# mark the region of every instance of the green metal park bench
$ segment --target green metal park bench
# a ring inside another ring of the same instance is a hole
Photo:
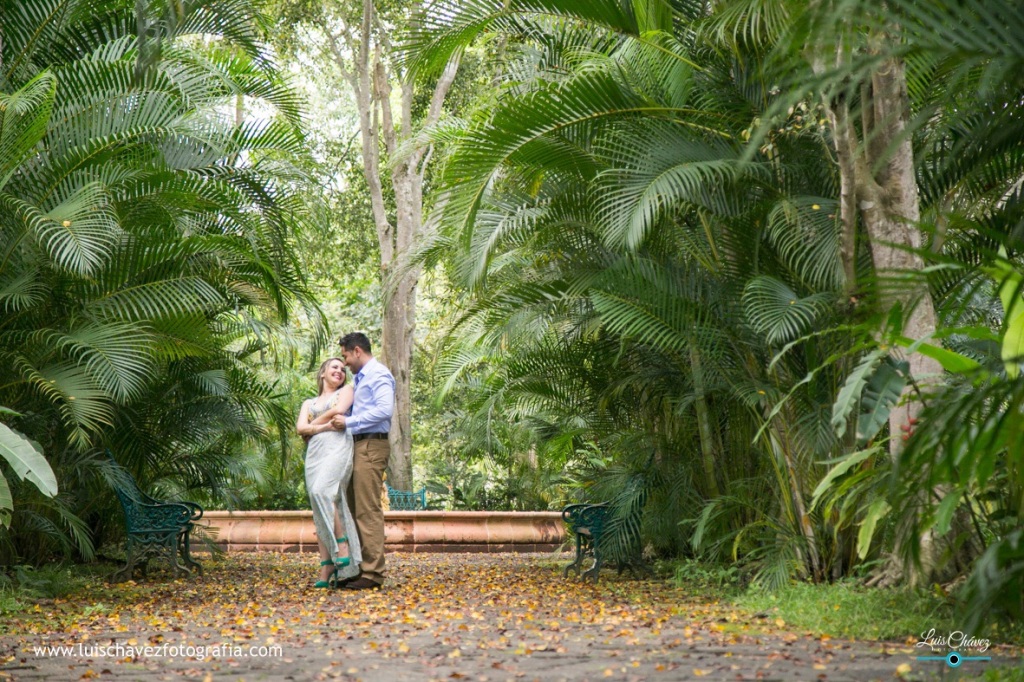
[[[163,501],[152,497],[141,490],[132,476],[124,469],[118,466],[118,474],[113,487],[122,507],[125,516],[127,536],[126,545],[126,565],[114,573],[111,578],[115,583],[131,578],[137,564],[145,576],[149,559],[155,557],[166,559],[175,574],[190,575],[194,569],[201,576],[203,567],[190,556],[190,537],[196,523],[203,515],[203,507],[191,501]]]
[[[426,509],[426,491],[424,487],[417,491],[406,491],[396,490],[386,483],[387,487],[388,502],[390,510],[397,511],[421,511]]]
[[[575,560],[564,568],[564,576],[568,577],[570,571],[574,571],[584,580],[590,578],[596,583],[598,575],[603,559],[600,549],[603,533],[610,509],[607,503],[599,504],[574,504],[566,506],[562,512],[562,518],[575,542]],[[591,568],[581,573],[584,560],[589,557],[595,561]]]
[[[570,571],[574,571],[583,580],[591,579],[596,584],[599,572],[605,562],[612,559],[606,543],[612,511],[608,503],[597,504],[574,504],[566,506],[562,512],[563,521],[567,524],[569,534],[575,539],[575,560],[564,568],[564,576],[568,577]],[[648,575],[652,572],[642,559],[638,546],[628,557],[614,557],[614,561],[620,576],[625,569],[635,576],[642,574]],[[584,572],[582,568],[586,558],[592,558],[594,564]]]

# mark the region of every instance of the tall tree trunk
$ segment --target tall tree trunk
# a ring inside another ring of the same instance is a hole
[[[931,336],[937,328],[937,316],[927,284],[915,275],[925,267],[919,252],[923,241],[917,225],[920,215],[912,142],[906,132],[909,110],[904,67],[900,59],[888,58],[876,69],[871,80],[861,91],[861,129],[859,133],[847,97],[840,93],[826,100],[841,176],[843,234],[855,234],[858,215],[867,234],[875,270],[880,280],[880,301],[883,311],[888,312],[899,306],[904,312],[902,335],[915,339]],[[890,414],[891,452],[894,457],[902,447],[901,430],[924,406],[911,393],[914,387],[908,386],[899,406]],[[919,353],[913,353],[908,357],[911,375],[917,382],[927,382],[940,375],[942,370],[938,362]],[[856,198],[858,213],[850,211],[847,194],[852,189]],[[836,65],[841,67],[846,61],[845,48],[839,47]],[[890,37],[881,36],[874,39],[879,50]],[[824,70],[823,60],[814,65],[819,72]]]
[[[883,282],[881,297],[887,309],[901,304],[905,315],[904,334],[913,340],[933,336],[937,327],[937,318],[932,298],[925,282],[913,275],[924,270],[925,264],[919,252],[924,242],[917,225],[920,219],[919,193],[916,181],[912,143],[906,131],[910,111],[904,65],[899,59],[888,59],[873,74],[871,99],[873,123],[869,138],[873,165],[885,160],[877,173],[877,190],[871,198],[881,203],[881,212],[865,206],[864,217],[871,243],[872,255],[878,273],[895,274],[895,282]],[[890,415],[891,450],[895,455],[902,446],[901,429],[920,413],[923,403],[909,394],[913,387],[907,387],[901,402]],[[935,360],[919,353],[909,355],[910,373],[917,382],[929,383],[942,374],[941,365]],[[885,154],[894,145],[894,151]]]
[[[391,431],[392,460],[390,466],[391,472],[389,478],[395,488],[409,490],[413,488],[411,451],[412,437],[411,369],[415,327],[416,295],[420,273],[418,268],[403,272],[404,263],[394,260],[383,267],[384,282],[393,282],[385,296],[382,346],[382,361],[391,369],[396,381],[396,405]],[[419,234],[421,227],[419,221],[421,215],[409,210],[410,197],[398,198],[403,192],[408,193],[409,189],[396,183],[395,188],[399,217],[397,222],[399,234]],[[410,221],[416,220],[416,224],[403,226],[403,207],[408,214],[404,219]],[[397,253],[403,255],[408,254],[408,246]]]
[[[379,20],[373,0],[363,0],[361,17],[357,27],[340,16],[341,32],[328,34],[329,47],[339,70],[352,89],[358,108],[364,175],[368,186],[380,253],[381,280],[385,289],[380,360],[391,370],[396,382],[396,402],[390,437],[391,451],[389,482],[395,489],[412,490],[412,432],[411,373],[416,314],[416,295],[421,269],[408,264],[412,250],[423,231],[423,179],[430,156],[428,148],[421,146],[408,149],[407,144],[414,135],[413,107],[417,87],[408,75],[393,68],[387,54],[391,47],[389,28]],[[445,99],[458,73],[459,61],[456,57],[447,66],[434,85],[423,126],[432,126],[440,119]],[[385,176],[393,189],[396,211],[393,219],[389,214],[384,195]],[[388,175],[381,158],[382,143],[392,169]],[[400,89],[396,112],[392,96],[394,87]],[[414,2],[410,11],[415,15],[420,3]]]
[[[825,102],[828,112],[839,162],[843,200],[844,234],[854,234],[858,216],[867,234],[875,271],[879,279],[879,295],[882,311],[889,314],[898,307],[903,311],[901,334],[914,340],[932,336],[937,329],[937,315],[927,283],[918,276],[925,264],[920,254],[923,238],[917,226],[920,216],[919,196],[915,173],[912,141],[907,131],[910,112],[905,70],[902,60],[891,56],[882,61],[860,89],[859,131],[846,91],[830,93]],[[910,353],[908,359],[912,381],[889,416],[890,454],[895,458],[902,449],[904,430],[910,428],[924,405],[913,391],[942,375],[941,364],[919,353]],[[928,576],[934,563],[933,539],[929,536],[920,539],[924,576],[910,575],[912,582]],[[868,49],[877,55],[885,54],[894,37],[883,32],[868,37]],[[840,70],[849,63],[848,46],[840,39],[834,66]],[[822,74],[827,67],[820,51],[812,58],[815,71]],[[858,213],[847,210],[848,200],[846,194],[851,187],[856,197]],[[897,571],[904,572],[910,567],[897,567]]]

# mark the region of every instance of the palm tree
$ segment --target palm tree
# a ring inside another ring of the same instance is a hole
[[[0,287],[0,401],[20,414],[9,423],[39,444],[62,484],[63,493],[49,501],[15,485],[14,527],[4,538],[6,554],[23,553],[36,530],[70,528],[81,553],[88,554],[90,545],[80,516],[91,511],[86,490],[102,483],[103,449],[110,447],[145,480],[158,473],[192,473],[182,485],[212,484],[222,477],[230,442],[260,437],[268,415],[276,415],[271,388],[260,383],[245,359],[260,350],[297,304],[316,315],[289,238],[304,218],[290,188],[304,179],[289,161],[303,152],[297,101],[258,45],[260,18],[248,3],[236,0],[145,5],[141,14],[131,2],[4,1],[0,6],[0,94],[11,102],[0,142]],[[240,97],[259,106],[260,118],[235,120]]]
[[[452,144],[444,188],[449,192],[435,253],[448,252],[452,275],[472,297],[451,352],[453,371],[466,376],[481,362],[497,364],[503,379],[489,386],[488,419],[499,405],[513,405],[517,418],[564,405],[556,426],[609,448],[617,436],[641,434],[669,473],[687,468],[698,491],[693,542],[757,554],[757,543],[791,549],[762,564],[764,578],[784,581],[792,572],[835,578],[862,558],[891,501],[906,501],[904,517],[914,519],[921,498],[863,483],[894,470],[880,456],[887,420],[896,446],[907,420],[895,409],[901,392],[930,372],[974,367],[967,358],[928,340],[943,318],[984,340],[998,284],[1019,282],[1005,267],[994,284],[977,266],[997,260],[997,245],[1015,246],[1021,191],[1019,53],[1006,28],[1020,23],[1020,2],[937,4],[804,3],[573,2],[554,0],[435,2],[410,46],[412,63],[430,71],[486,30],[502,33],[514,58],[503,95],[460,129],[443,131]],[[897,170],[910,203],[867,216],[884,193],[895,191]],[[1018,327],[1008,321],[1002,337],[1004,358],[1015,364]],[[903,263],[941,263],[926,280],[906,278]],[[889,521],[910,553],[920,524]],[[983,348],[961,335],[948,345],[984,358]],[[910,447],[917,468],[935,473],[921,449]],[[902,366],[891,345],[906,347],[916,366]],[[866,33],[878,39],[829,61]],[[615,455],[622,461],[641,450],[633,439]],[[839,457],[842,463],[826,477],[817,462]],[[840,503],[815,506],[832,485]],[[883,83],[881,64],[907,75]],[[944,419],[936,428],[960,431],[963,419]],[[1016,550],[1003,543],[993,556],[1007,558]],[[934,226],[934,239],[915,221],[919,216]],[[963,394],[952,389],[934,399],[954,401]],[[910,114],[901,110],[904,89],[911,100]],[[892,290],[892,277],[901,277],[905,291]],[[961,498],[951,498],[942,509],[951,513]],[[983,36],[1007,37],[998,48]],[[978,405],[1006,405],[1002,397]],[[940,318],[927,312],[934,299]]]
[[[497,26],[524,44],[522,60],[511,66],[507,94],[456,134],[448,163],[443,230],[436,252],[455,252],[452,277],[473,295],[455,353],[469,370],[479,355],[511,372],[501,383],[500,401],[516,406],[512,416],[556,408],[559,427],[616,452],[620,462],[639,457],[627,470],[645,474],[637,485],[619,485],[621,509],[637,510],[639,498],[675,507],[649,516],[669,525],[693,518],[703,543],[725,549],[731,536],[752,555],[764,541],[778,551],[761,555],[765,579],[785,579],[792,570],[821,578],[848,559],[833,551],[806,506],[816,477],[813,462],[836,455],[841,447],[829,426],[831,404],[842,377],[842,364],[831,363],[801,383],[800,379],[830,356],[845,357],[849,342],[838,336],[800,340],[815,327],[835,318],[844,284],[834,197],[838,178],[827,157],[815,108],[803,105],[774,125],[769,141],[746,159],[744,141],[777,99],[762,66],[766,48],[753,46],[738,56],[713,42],[715,16],[701,2],[679,7],[689,21],[677,22],[656,3],[501,3],[476,2],[431,10],[440,21],[412,41],[425,69],[486,26]],[[770,364],[774,349],[793,344],[780,362]],[[690,486],[689,509],[680,511],[683,486]],[[787,392],[790,399],[778,410],[771,405]]]
[[[923,232],[931,237],[926,257],[938,264],[928,277],[946,347],[962,355],[938,355],[950,376],[930,399],[894,467],[882,469],[878,478],[859,490],[846,474],[837,480],[865,508],[872,497],[892,506],[888,519],[896,549],[909,567],[918,564],[947,576],[972,570],[965,597],[971,629],[996,613],[1017,618],[1024,610],[1020,599],[1019,524],[1022,489],[1016,473],[1020,465],[1017,438],[1020,342],[1024,318],[1018,318],[1021,271],[1019,230],[1024,169],[1024,128],[1020,116],[1024,95],[1018,76],[1022,65],[1020,36],[1022,3],[1009,0],[989,3],[969,2],[924,6],[909,2],[889,2],[877,22],[903,28],[904,40],[886,45],[872,60],[901,60],[906,66]],[[842,77],[855,84],[870,64],[862,63]],[[937,549],[929,553],[920,546],[919,537],[932,538]],[[859,6],[846,7],[857,14]]]

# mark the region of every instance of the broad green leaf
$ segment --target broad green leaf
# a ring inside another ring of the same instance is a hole
[[[945,371],[956,374],[966,374],[981,369],[980,363],[964,355],[921,340],[915,340],[901,336],[896,338],[896,343],[908,349],[910,353],[916,352],[936,360],[942,366]]]
[[[939,505],[935,513],[934,522],[936,530],[939,534],[944,534],[950,531],[953,516],[962,498],[964,491],[959,490],[948,492]]]
[[[28,439],[0,422],[0,455],[7,460],[16,474],[20,478],[30,481],[42,492],[48,496],[52,497],[56,495],[58,491],[57,483],[53,470],[42,454],[38,451]]]
[[[985,272],[993,277],[999,286],[999,295],[1004,310],[1004,314],[1008,317],[1014,313],[1016,308],[1021,302],[1021,289],[1024,282],[1024,276],[1018,271],[1013,266],[1006,258],[1006,251],[1004,247],[1000,247],[1000,256],[991,266],[980,268]]]
[[[944,370],[956,374],[964,374],[978,370],[982,366],[978,362],[957,352],[927,343],[923,343],[918,346],[917,351],[924,355],[933,359],[940,363]]]
[[[1004,320],[1002,332],[1001,355],[1007,375],[1011,378],[1017,378],[1020,374],[1020,362],[1024,354],[1024,300],[1021,295],[1024,276],[1005,258],[1006,252],[1002,247],[1000,251],[1001,256],[992,267],[983,269],[998,282],[1000,299],[1004,310]]]
[[[857,549],[858,557],[863,560],[867,555],[878,521],[882,519],[889,511],[891,507],[887,501],[883,499],[877,499],[870,506],[864,520],[861,525],[858,535]]]
[[[1004,322],[1003,335],[1001,346],[1001,357],[1008,377],[1015,380],[1020,374],[1021,361],[1024,357],[1024,307],[1016,305],[1014,314]]]
[[[837,436],[841,438],[845,434],[849,416],[860,402],[862,392],[871,374],[887,354],[886,350],[876,349],[865,356],[847,378],[833,405],[833,413],[831,424]]]
[[[3,475],[0,475],[0,527],[9,528],[11,519],[11,512],[13,509],[13,498],[8,483]]]
[[[831,486],[834,481],[845,474],[851,469],[880,451],[879,447],[874,447],[868,449],[857,451],[845,457],[828,472],[822,479],[814,490],[810,508],[812,512],[815,509],[822,496]]]
[[[984,341],[998,341],[1000,336],[988,326],[980,325],[973,325],[961,327],[947,327],[937,330],[934,335],[934,338],[943,339],[956,335],[968,337],[972,339]]]
[[[892,409],[897,403],[907,382],[908,369],[905,363],[900,363],[904,368],[894,365],[888,357],[876,369],[869,379],[863,391],[860,404],[861,408],[858,417],[856,434],[858,445],[862,446],[875,437],[887,422]]]

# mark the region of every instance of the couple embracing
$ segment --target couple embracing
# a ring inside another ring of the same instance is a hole
[[[342,587],[355,590],[378,589],[384,581],[384,516],[381,499],[384,474],[390,454],[388,435],[394,408],[395,381],[390,371],[373,357],[369,340],[363,333],[350,333],[339,340],[342,358],[330,358],[321,365],[317,375],[318,396],[303,403],[296,426],[298,433],[308,441],[305,465],[306,484],[320,548],[321,572],[315,587]],[[353,374],[352,387],[347,383],[346,366]]]

